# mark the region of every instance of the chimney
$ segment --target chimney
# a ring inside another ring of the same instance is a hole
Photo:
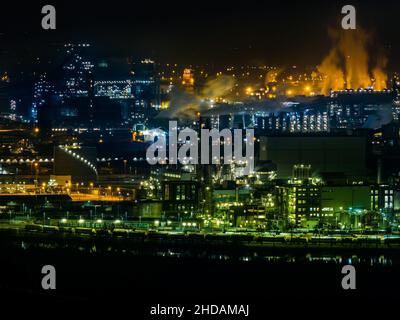
[[[380,157],[379,157],[377,161],[377,183],[378,185],[382,183],[382,161]]]

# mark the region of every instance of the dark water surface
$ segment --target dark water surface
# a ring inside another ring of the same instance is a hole
[[[95,313],[103,309],[114,312],[130,310],[144,319],[148,318],[148,311],[151,305],[161,303],[169,304],[222,303],[252,304],[253,314],[276,313],[280,304],[286,305],[281,312],[297,315],[299,311],[313,314],[314,308],[321,305],[336,311],[339,306],[351,305],[364,312],[375,303],[396,300],[400,286],[400,256],[396,250],[369,249],[289,248],[249,248],[241,246],[181,245],[168,245],[159,243],[125,244],[107,241],[42,241],[39,237],[22,240],[3,238],[1,242],[0,264],[1,268],[0,288],[7,300],[20,301],[21,305],[28,303],[32,308],[61,305],[71,311],[74,306],[84,306]],[[341,269],[344,264],[353,264],[357,270],[357,289],[352,291],[341,289]],[[45,265],[52,265],[56,268],[57,290],[43,290],[41,286],[41,268]]]

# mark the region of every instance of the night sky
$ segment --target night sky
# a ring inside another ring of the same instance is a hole
[[[150,57],[159,61],[192,64],[200,64],[209,63],[217,66],[248,63],[274,65],[292,65],[313,66],[319,63],[330,47],[330,42],[327,32],[328,28],[339,28],[341,18],[340,9],[345,4],[354,4],[357,10],[357,23],[361,25],[369,32],[374,34],[376,42],[380,44],[389,58],[389,68],[396,69],[400,59],[400,45],[397,20],[400,15],[400,1],[306,1],[271,1],[257,2],[243,1],[239,3],[232,1],[189,1],[181,2],[165,1],[161,4],[151,1],[120,0],[106,1],[71,1],[18,1],[14,1],[12,5],[2,5],[0,27],[0,55],[2,68],[8,68],[17,61],[28,61],[27,57],[48,54],[55,47],[69,41],[76,42],[88,42],[94,45],[97,54],[106,58],[115,57]],[[57,31],[46,31],[41,29],[41,7],[45,4],[53,4],[57,11]]]

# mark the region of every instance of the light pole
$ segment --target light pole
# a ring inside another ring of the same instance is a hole
[[[36,162],[34,163],[35,171],[35,194],[36,192],[36,191],[38,183],[38,166],[39,166],[38,162]]]
[[[127,160],[125,159],[123,160],[124,166],[124,174],[126,174],[126,170]]]
[[[101,206],[100,205],[96,205],[95,203],[94,207],[94,211],[95,219],[97,219],[97,207]]]

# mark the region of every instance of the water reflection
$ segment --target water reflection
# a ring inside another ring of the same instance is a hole
[[[227,261],[231,260],[246,263],[254,262],[294,264],[299,263],[326,263],[339,265],[344,264],[376,266],[392,266],[396,264],[400,264],[400,258],[394,259],[394,255],[376,254],[323,254],[319,252],[297,253],[289,254],[285,252],[281,254],[263,254],[259,252],[248,252],[244,254],[239,254],[234,251],[224,252],[217,252],[212,248],[200,250],[169,248],[139,248],[134,249],[110,245],[102,246],[91,243],[86,245],[79,244],[36,242],[22,241],[18,243],[13,243],[19,248],[25,251],[38,249],[51,250],[75,250],[89,254],[106,253],[118,253],[126,255],[139,256],[152,256],[178,259],[183,258],[210,259],[209,260]]]

